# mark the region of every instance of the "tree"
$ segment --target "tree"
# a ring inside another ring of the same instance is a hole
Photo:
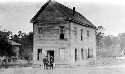
[[[7,56],[8,57],[14,55],[14,51],[12,50],[12,46],[9,42],[8,39],[8,35],[10,35],[6,32],[4,32],[0,31],[0,54],[3,56]]]
[[[104,32],[105,29],[101,26],[98,26],[96,33],[96,38],[97,48],[98,46],[97,51],[97,56],[100,55],[101,55],[101,51],[103,48],[103,44]]]
[[[32,56],[33,46],[33,32],[30,32],[27,34],[20,31],[19,31],[17,36],[16,34],[13,38],[14,41],[20,43],[21,44],[19,52],[21,57],[25,59],[26,60],[32,60]]]
[[[26,41],[21,45],[23,45],[23,49],[25,53],[22,54],[24,54],[24,58],[27,60],[32,60],[32,56],[33,48],[33,32],[29,32],[28,34],[24,36],[22,40]]]
[[[109,35],[104,37],[104,42],[103,40],[104,44],[104,47],[107,49],[113,46],[113,39],[112,41],[113,37],[112,35]]]
[[[118,35],[118,36],[120,40],[120,52],[125,49],[125,33],[121,33],[119,34]]]
[[[15,34],[12,39],[14,41],[18,43],[20,43],[20,41],[19,37]]]
[[[113,45],[118,45],[120,42],[120,38],[118,36],[114,36],[112,39],[113,43]]]
[[[0,31],[0,56],[5,56],[6,58],[5,63],[5,67],[6,69],[7,62],[7,58],[12,56],[15,55],[14,49],[13,51],[12,49],[12,45],[9,43],[8,38],[8,34],[9,36],[8,32],[4,32]]]

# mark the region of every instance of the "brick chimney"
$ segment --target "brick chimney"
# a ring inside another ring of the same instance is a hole
[[[75,14],[75,7],[73,7],[73,17]]]

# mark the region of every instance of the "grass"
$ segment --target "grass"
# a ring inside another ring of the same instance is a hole
[[[112,65],[121,64],[125,64],[125,62],[124,61],[120,61],[118,60],[114,57],[97,57],[96,62],[97,65]]]
[[[7,68],[12,67],[10,68],[21,67],[28,67],[32,66],[32,63],[22,63],[24,64],[20,63],[8,63],[7,65],[4,64],[0,65],[0,68],[5,68],[6,65],[6,69]]]
[[[125,61],[120,61],[118,60],[114,57],[97,57],[96,61],[96,65],[92,62],[89,62],[89,65],[102,66],[103,65],[114,65],[121,64],[125,64]],[[11,68],[20,67],[28,67],[32,66],[32,63],[20,63],[15,62],[7,64],[7,67],[13,67]],[[0,68],[4,68],[6,66],[4,65],[0,65]]]

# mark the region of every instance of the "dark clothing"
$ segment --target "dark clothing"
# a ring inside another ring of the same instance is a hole
[[[54,61],[53,57],[50,57],[50,70],[52,68],[53,70],[53,63]]]
[[[48,69],[48,62],[47,58],[45,58],[43,59],[44,69]]]

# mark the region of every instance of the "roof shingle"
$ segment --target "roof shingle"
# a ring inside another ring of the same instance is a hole
[[[95,29],[97,27],[94,25],[89,21],[82,15],[76,11],[75,12],[74,16],[73,14],[73,10],[57,2],[53,0],[52,1],[50,0],[48,2],[44,4],[34,17],[32,18],[30,22],[33,23],[31,22],[35,22],[34,21],[39,15],[46,7],[50,2],[51,2],[61,10],[68,18],[67,20],[75,22],[81,25],[90,27]]]

